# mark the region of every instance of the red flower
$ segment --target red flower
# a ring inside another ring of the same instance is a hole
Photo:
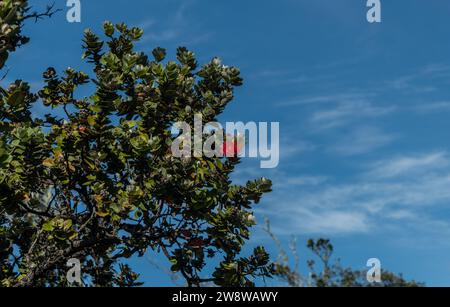
[[[79,128],[79,132],[83,134],[85,134],[87,131],[87,127],[83,126],[80,126]]]
[[[231,141],[227,141],[223,143],[221,147],[219,152],[221,156],[228,157],[234,157],[238,155],[240,151],[239,145],[237,141],[235,140]]]

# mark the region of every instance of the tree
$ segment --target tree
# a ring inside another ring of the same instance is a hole
[[[299,272],[299,258],[296,239],[291,241],[290,248],[294,258],[293,264],[288,254],[275,234],[271,230],[269,219],[266,219],[265,230],[274,241],[279,249],[279,255],[278,260],[274,263],[275,268],[273,274],[285,284],[292,287],[423,287],[425,284],[414,281],[408,281],[401,276],[386,270],[381,271],[381,283],[371,283],[367,281],[366,274],[367,272],[363,270],[356,270],[342,266],[339,259],[331,263],[334,248],[329,239],[309,239],[307,242],[307,247],[319,261],[318,266],[315,260],[307,260],[308,273],[306,277]]]
[[[34,12],[29,14],[30,8],[28,5],[28,1],[24,0],[5,0],[0,2],[0,69],[3,68],[8,58],[10,52],[14,52],[19,47],[29,42],[28,37],[21,35],[23,23],[26,19],[35,19],[36,21],[44,17],[50,17],[60,10],[54,9],[54,5],[47,6],[46,11],[42,13]]]
[[[104,22],[104,40],[89,30],[85,30],[83,43],[84,57],[93,67],[92,75],[70,68],[60,73],[51,67],[42,74],[46,85],[36,95],[25,81],[18,80],[0,91],[0,284],[4,286],[66,286],[67,260],[75,258],[81,262],[85,284],[99,286],[139,286],[138,277],[126,264],[126,258],[143,255],[149,250],[164,254],[170,262],[172,271],[180,272],[190,286],[197,286],[209,281],[222,286],[252,286],[257,276],[270,276],[274,268],[264,247],[259,247],[247,258],[239,255],[254,223],[252,208],[271,187],[270,180],[263,178],[249,182],[244,186],[233,185],[229,177],[240,162],[240,158],[174,158],[171,154],[171,145],[175,137],[171,133],[172,123],[179,121],[193,123],[193,114],[202,114],[207,121],[215,120],[233,98],[234,89],[242,84],[239,69],[222,65],[217,57],[199,69],[193,53],[182,46],[177,49],[177,61],[165,61],[166,51],[159,47],[153,50],[151,59],[146,54],[134,51],[134,45],[144,33],[141,29]],[[31,17],[39,18],[40,14],[27,15],[29,8],[27,0],[7,0],[0,2],[0,64],[2,69],[11,52],[29,40],[21,34],[23,21]],[[32,116],[30,108],[41,100],[49,112],[44,116]],[[92,96],[77,97],[77,89],[88,84],[93,89]],[[215,266],[211,276],[203,277],[207,261]]]

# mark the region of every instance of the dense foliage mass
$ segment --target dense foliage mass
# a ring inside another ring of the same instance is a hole
[[[273,267],[264,248],[258,247],[250,257],[240,257],[241,249],[250,234],[249,229],[254,223],[252,208],[271,187],[271,182],[264,178],[239,186],[232,184],[230,176],[240,161],[238,157],[222,158],[174,158],[170,150],[175,136],[171,132],[172,123],[179,121],[192,123],[194,114],[202,114],[205,121],[214,121],[232,99],[234,88],[242,84],[239,70],[222,64],[217,58],[199,68],[193,53],[182,47],[177,50],[176,61],[165,61],[166,53],[162,48],[154,49],[151,56],[134,50],[134,45],[144,33],[141,29],[105,22],[104,27],[104,40],[89,30],[85,31],[83,45],[84,57],[93,67],[92,75],[70,68],[60,73],[51,67],[43,73],[45,87],[37,93],[32,93],[27,82],[19,80],[0,90],[0,282],[2,286],[66,286],[67,259],[76,258],[80,260],[85,284],[100,286],[137,286],[137,274],[124,264],[125,259],[151,251],[163,253],[171,263],[172,271],[181,273],[189,285],[198,285],[206,281],[225,286],[252,286],[256,276],[270,276]],[[1,0],[0,5],[0,64],[1,69],[12,52],[29,40],[20,33],[29,8],[27,1]],[[30,110],[37,103],[42,103],[48,111],[46,115],[32,114]],[[93,91],[89,97],[78,97],[77,89],[83,86]],[[211,276],[202,276],[206,263],[212,263]]]

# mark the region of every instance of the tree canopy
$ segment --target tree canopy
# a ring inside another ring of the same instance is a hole
[[[282,249],[280,260],[272,263],[264,247],[256,247],[250,256],[242,256],[242,250],[255,223],[253,208],[271,188],[272,182],[265,178],[248,181],[244,186],[232,184],[231,175],[241,162],[238,157],[174,157],[171,150],[176,137],[171,129],[176,122],[193,123],[195,114],[201,114],[205,121],[215,121],[233,99],[235,88],[243,84],[238,68],[223,65],[217,57],[200,67],[193,52],[184,47],[177,48],[175,60],[166,60],[166,50],[158,47],[147,53],[135,51],[135,45],[144,33],[139,28],[105,22],[101,36],[87,29],[82,43],[83,57],[93,68],[89,74],[69,67],[60,73],[50,66],[42,75],[45,84],[39,92],[33,92],[26,81],[18,80],[7,86],[0,85],[0,286],[68,286],[67,273],[69,260],[77,259],[81,264],[83,276],[82,283],[88,286],[141,286],[137,274],[127,264],[127,259],[148,253],[165,255],[172,272],[180,274],[189,286],[199,286],[205,283],[223,286],[253,286],[258,277],[277,277],[290,286],[374,286],[365,280],[365,272],[342,267],[339,262],[329,263],[334,248],[328,240],[308,240],[308,248],[318,257],[320,270],[312,259],[308,262],[309,276],[303,277],[296,266],[292,267],[286,252]],[[1,0],[0,5],[0,71],[4,71],[9,57],[30,40],[22,32],[24,21],[53,15],[56,11],[50,5],[44,13],[30,13],[28,0]],[[423,286],[383,270],[381,286]],[[223,143],[219,150],[225,153],[238,151],[238,142]],[[33,114],[32,109],[38,103],[47,111]],[[92,94],[82,98],[78,93],[82,86]],[[281,247],[267,223],[269,233]]]
[[[222,158],[218,157],[174,158],[171,153],[171,145],[175,137],[171,132],[172,123],[179,121],[192,123],[194,114],[201,114],[207,121],[215,121],[232,100],[235,87],[242,85],[239,69],[223,65],[217,57],[202,66],[198,66],[194,53],[183,47],[177,49],[175,61],[166,60],[166,51],[158,47],[148,54],[135,51],[134,44],[144,35],[141,29],[105,21],[101,37],[90,30],[85,31],[82,46],[84,50],[83,58],[92,65],[92,73],[87,73],[70,68],[60,72],[50,67],[43,74],[45,85],[38,93],[33,93],[27,81],[19,80],[0,90],[0,282],[2,286],[66,286],[67,259],[76,258],[81,262],[85,284],[100,286],[131,286],[139,284],[138,277],[126,264],[126,258],[142,256],[149,251],[164,254],[170,262],[172,271],[181,273],[188,285],[195,286],[207,281],[224,286],[252,286],[257,276],[270,276],[274,268],[264,247],[257,247],[249,257],[241,256],[242,247],[249,238],[254,221],[252,208],[271,187],[271,181],[264,178],[250,181],[244,186],[234,185],[229,177],[241,161],[236,157]],[[29,40],[22,35],[22,25],[29,11],[28,0],[7,0],[0,2],[0,68],[4,66],[10,54]],[[40,102],[46,107],[46,114],[32,114],[31,108]],[[78,97],[77,90],[84,85],[93,92],[89,97]],[[215,268],[204,272],[208,262]]]

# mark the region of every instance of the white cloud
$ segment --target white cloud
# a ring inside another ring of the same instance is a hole
[[[421,173],[433,170],[439,170],[447,167],[450,161],[446,152],[436,152],[422,155],[397,157],[389,160],[377,162],[373,164],[372,168],[369,172],[370,176],[381,178],[389,178],[404,175],[408,175],[412,173]]]
[[[390,134],[385,133],[378,128],[374,127],[362,127],[358,128],[355,128],[354,131],[338,139],[337,143],[331,146],[332,151],[344,156],[350,156],[364,154],[385,146],[393,142],[397,138],[396,135]]]
[[[259,212],[271,218],[274,229],[279,235],[308,235],[312,234],[317,235],[329,236],[383,232],[388,233],[394,239],[407,237],[412,234],[424,236],[429,235],[434,225],[440,229],[447,229],[446,234],[450,232],[450,224],[438,218],[429,211],[440,212],[450,201],[450,165],[445,152],[432,152],[427,154],[417,155],[408,155],[368,164],[369,172],[363,172],[347,183],[336,184],[333,180],[323,176],[313,177],[307,186],[296,184],[309,182],[298,176],[288,177],[279,185],[283,188],[274,190],[273,195],[269,195]],[[327,178],[320,182],[319,177]]]
[[[310,142],[303,140],[299,140],[292,137],[292,139],[282,139],[281,143],[280,144],[280,153],[281,159],[282,161],[286,160],[290,158],[297,158],[302,154],[306,152],[314,151],[316,148],[316,146]],[[292,140],[295,139],[295,141]]]
[[[376,104],[372,101],[377,97],[374,92],[355,90],[351,90],[346,92],[341,93],[312,95],[303,97],[296,97],[278,104],[281,107],[301,107],[303,111],[309,113],[309,121],[315,130],[325,130],[345,125],[363,119],[377,118],[391,113],[397,109],[396,105]]]
[[[342,102],[334,106],[315,111],[312,115],[311,120],[312,124],[320,129],[326,129],[335,128],[347,124],[352,121],[367,118],[376,118],[390,113],[395,110],[395,106],[375,106],[370,102],[362,100],[350,101]]]
[[[296,233],[325,234],[334,234],[363,233],[369,231],[370,227],[366,218],[363,214],[355,212],[332,211],[315,213],[315,212],[308,210],[297,210],[295,214],[285,215],[286,212],[281,213],[280,216],[275,216],[284,221],[279,224],[276,223],[272,224],[273,231],[278,235],[293,235],[292,225],[296,225],[295,230]]]
[[[194,45],[208,40],[213,35],[209,32],[205,31],[204,27],[201,27],[198,20],[189,20],[187,14],[189,8],[195,4],[195,1],[191,0],[182,0],[174,13],[163,20],[157,20],[150,18],[141,22],[140,27],[144,29],[144,35],[140,41],[140,44],[146,43],[150,41],[157,42],[169,42],[177,40],[177,43],[181,45]]]
[[[280,185],[282,186],[286,185],[289,187],[295,186],[312,185],[316,186],[317,185],[325,183],[328,179],[328,177],[324,176],[300,176],[296,177],[289,177],[284,180],[283,181]]]
[[[430,113],[435,112],[450,111],[450,101],[439,101],[441,102],[436,102],[420,104],[413,107],[414,111],[418,112],[419,113]]]
[[[287,101],[278,104],[278,106],[285,107],[289,107],[293,106],[304,105],[332,103],[343,103],[351,101],[367,101],[368,98],[374,95],[366,92],[351,91],[343,93],[325,94],[309,96],[301,97],[296,97]]]
[[[416,93],[421,92],[431,92],[437,90],[436,86],[429,84],[424,84],[424,82],[429,82],[430,80],[434,83],[439,80],[448,80],[450,77],[450,66],[442,63],[432,64],[426,66],[419,69],[414,72],[400,76],[394,79],[387,81],[387,85],[391,88],[395,90],[401,90],[411,92],[411,91]]]

